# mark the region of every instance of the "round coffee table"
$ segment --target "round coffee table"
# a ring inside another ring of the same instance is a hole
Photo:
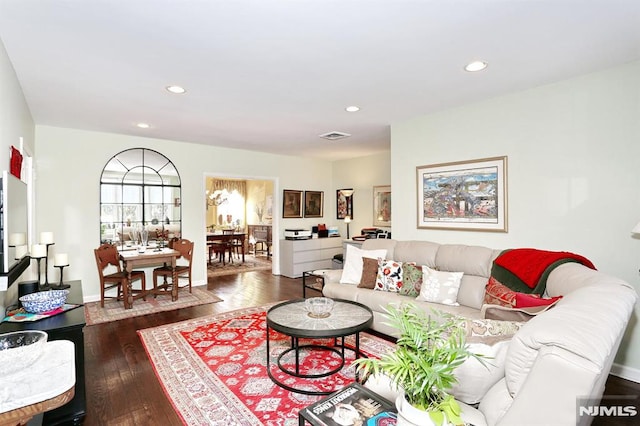
[[[325,318],[317,318],[309,316],[305,306],[305,299],[296,299],[275,305],[267,311],[266,342],[267,372],[272,381],[281,387],[290,391],[310,395],[328,395],[336,391],[311,391],[290,386],[275,378],[271,371],[270,364],[270,330],[274,330],[291,337],[291,348],[283,352],[278,356],[277,363],[280,370],[288,375],[303,378],[319,378],[335,374],[343,368],[345,361],[345,349],[354,351],[356,360],[361,356],[359,333],[370,327],[373,322],[373,314],[370,308],[360,303],[339,299],[334,299],[334,307],[329,316]],[[300,349],[328,351],[332,352],[340,356],[341,360],[340,364],[331,370],[320,373],[305,373],[300,371]],[[333,338],[333,346],[314,344],[300,344],[299,338],[319,339],[324,338]],[[295,354],[295,370],[287,368],[282,364],[282,357],[292,352]],[[355,349],[345,347],[345,336],[355,335]]]

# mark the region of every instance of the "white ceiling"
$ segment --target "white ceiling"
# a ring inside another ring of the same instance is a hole
[[[640,59],[640,0],[625,0],[181,0],[0,0],[0,35],[14,67],[36,124],[109,132],[335,160],[371,154],[388,149],[391,124],[428,113],[556,81]],[[474,59],[487,60],[490,66],[482,73],[466,73],[462,66]],[[317,135],[336,130],[353,136],[335,142],[321,139]],[[170,84],[183,85],[189,92],[174,96],[163,89]],[[343,111],[349,104],[362,107],[356,114]],[[152,128],[144,130],[134,126],[139,122],[148,122]]]

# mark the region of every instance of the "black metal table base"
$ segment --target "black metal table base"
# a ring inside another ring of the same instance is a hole
[[[291,348],[284,351],[278,356],[276,365],[280,371],[292,377],[308,379],[313,379],[331,376],[341,371],[345,363],[345,350],[353,351],[356,359],[364,355],[360,351],[360,340],[359,331],[355,335],[355,348],[345,347],[345,336],[340,337],[341,341],[338,345],[338,337],[334,338],[334,346],[328,346],[316,344],[311,344],[299,345],[299,337],[291,337]],[[328,371],[317,373],[308,374],[300,372],[300,349],[319,350],[333,352],[339,355],[341,360],[340,365]],[[337,389],[333,389],[325,391],[315,391],[287,385],[275,377],[271,370],[270,349],[270,330],[267,325],[266,336],[266,344],[267,372],[271,380],[280,387],[289,391],[309,395],[321,396],[333,394]],[[295,354],[295,371],[285,367],[282,363],[282,358],[292,352]]]

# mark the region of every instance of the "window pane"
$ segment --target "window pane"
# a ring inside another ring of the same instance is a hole
[[[167,210],[165,205],[161,204],[151,204],[147,203],[149,204],[145,204],[145,218],[148,224],[159,224],[163,222],[167,216]]]
[[[120,184],[116,185],[108,184],[101,184],[101,199],[102,203],[116,203],[121,202],[121,190],[122,186]]]
[[[148,167],[144,167],[143,170],[143,181],[145,185],[162,185],[162,179],[155,170]]]
[[[163,194],[163,188],[159,186],[145,186],[145,202],[152,203],[164,203]]]
[[[122,187],[123,195],[123,203],[143,203],[142,194],[142,187],[138,186],[132,186],[128,185]]]
[[[119,204],[102,204],[101,209],[101,222],[111,224],[118,223],[122,221],[121,209]]]
[[[126,204],[122,206],[123,210],[123,217],[124,221],[134,223],[142,223],[142,204]]]

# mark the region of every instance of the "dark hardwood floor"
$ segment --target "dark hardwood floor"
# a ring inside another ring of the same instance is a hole
[[[86,327],[84,331],[87,413],[84,424],[88,426],[119,425],[180,425],[181,421],[172,407],[157,379],[136,331],[143,329],[212,314],[294,298],[302,297],[301,280],[272,275],[269,270],[211,278],[207,288],[224,300],[222,302],[182,309]],[[640,384],[610,376],[605,393],[611,395],[640,395]],[[611,420],[593,422],[605,426],[617,424]]]
[[[87,414],[84,424],[88,426],[117,425],[180,425],[181,421],[172,407],[157,379],[136,331],[142,329],[252,306],[257,306],[272,302],[302,297],[301,280],[275,276],[269,270],[210,278],[207,288],[224,300],[221,302],[85,327],[84,331],[85,345],[85,361],[87,404]]]

